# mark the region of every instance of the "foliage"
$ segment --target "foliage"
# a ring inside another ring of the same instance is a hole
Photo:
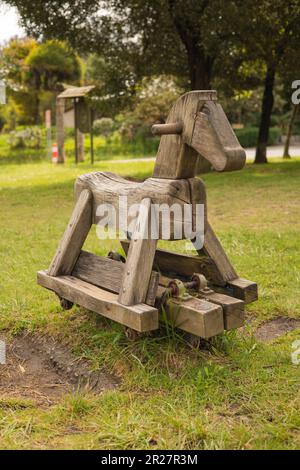
[[[20,130],[12,131],[9,136],[9,144],[12,149],[25,149],[23,148],[40,149],[41,147],[41,143],[42,135],[41,130],[37,127],[33,128],[28,128]]]
[[[248,127],[241,129],[236,129],[235,132],[241,145],[244,147],[255,147],[257,142],[258,137],[259,129],[258,127]],[[277,127],[270,128],[268,145],[274,145],[280,143],[281,129]]]
[[[126,142],[135,141],[144,141],[152,138],[151,127],[154,123],[164,123],[172,106],[183,91],[178,85],[174,77],[161,75],[162,76],[154,76],[150,78],[144,78],[137,86],[136,96],[133,105],[133,109],[117,117],[120,126],[119,130],[123,140]]]
[[[103,118],[95,120],[93,124],[93,126],[94,134],[99,136],[100,135],[107,137],[112,133],[114,125],[114,121],[110,118],[104,117]]]
[[[63,42],[55,40],[50,40],[43,43],[39,44],[32,48],[28,55],[25,59],[26,75],[25,81],[34,86],[36,90],[42,89],[48,91],[56,91],[59,84],[65,81],[67,82],[74,83],[79,82],[81,78],[81,65],[78,56]]]
[[[55,96],[62,82],[78,83],[81,78],[81,63],[77,55],[63,42],[51,40],[40,44],[33,40],[34,39],[12,39],[3,48],[0,57],[0,67],[2,75],[7,84],[8,106],[14,114],[14,119],[8,116],[8,128],[12,129],[17,123],[26,124],[38,123],[41,119],[42,112],[46,109],[55,109]]]

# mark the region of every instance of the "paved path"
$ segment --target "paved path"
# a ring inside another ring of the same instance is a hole
[[[272,146],[268,147],[267,152],[267,157],[274,158],[282,158],[284,147],[283,145]],[[113,162],[123,163],[134,162],[154,161],[156,157],[141,157],[143,158],[126,159],[110,160]],[[293,157],[300,157],[300,145],[294,145],[290,147],[290,155]],[[255,156],[255,148],[246,148],[247,161],[253,161]]]
[[[278,145],[274,146],[271,146],[267,148],[267,157],[274,158],[282,158],[284,147],[283,145]],[[294,145],[290,146],[290,154],[292,157],[296,157],[296,156],[300,157],[300,145],[298,144],[299,145]],[[252,160],[254,159],[255,155],[255,148],[246,148],[245,151],[246,149],[247,160],[251,161]]]

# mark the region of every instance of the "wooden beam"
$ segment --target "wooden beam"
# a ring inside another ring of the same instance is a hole
[[[82,280],[116,293],[120,293],[122,278],[125,267],[124,263],[105,257],[100,257],[82,250],[72,272],[72,276],[76,277]],[[152,271],[146,298],[145,303],[154,307],[159,278],[159,272]]]
[[[222,278],[213,260],[204,254],[200,252],[198,256],[187,255],[166,250],[156,249],[154,260],[154,267],[158,269],[161,272],[167,275],[173,274],[189,278],[196,272],[204,275],[210,282],[224,287],[226,283]],[[129,244],[129,240],[121,240],[121,244],[126,254],[128,252]]]
[[[172,298],[168,299],[165,309],[167,317],[173,326],[200,337],[207,339],[223,332],[224,330],[223,311],[221,306],[204,300],[192,297],[189,300],[183,300]]]
[[[119,297],[119,302],[124,305],[132,305],[145,302],[148,290],[153,264],[157,241],[156,239],[151,239],[150,225],[151,215],[151,198],[144,198],[141,202],[137,221],[135,231],[131,240],[125,265]]]
[[[39,271],[37,275],[38,284],[48,289],[53,291],[61,297],[79,305],[87,309],[100,314],[110,319],[141,332],[154,330],[158,328],[158,310],[145,304],[140,304],[129,307],[120,304],[117,299],[117,295],[92,285],[72,276],[65,276],[51,277],[44,271]]]
[[[70,274],[72,271],[79,255],[84,242],[90,229],[92,222],[92,193],[88,190],[83,190],[78,199],[67,227],[58,247],[57,251],[50,265],[48,272],[49,276],[56,276],[64,274]]]
[[[245,303],[241,300],[231,296],[216,292],[212,289],[210,292],[204,293],[199,293],[199,298],[203,299],[211,303],[216,304],[221,306],[223,310],[224,328],[226,330],[236,329],[244,325],[245,312],[245,308],[244,307]],[[164,287],[168,287],[170,283],[173,279],[172,278],[160,275],[159,280],[159,285]],[[161,296],[164,290],[159,290]]]
[[[203,298],[208,301],[221,306],[223,310],[224,322],[224,330],[230,330],[235,329],[243,326],[245,317],[245,312],[244,305],[245,305],[243,301],[230,296],[215,292],[213,292],[203,295]]]
[[[258,300],[258,287],[256,283],[242,278],[237,278],[231,281],[228,281],[226,288],[218,288],[217,290],[225,293],[228,295],[232,296],[245,302],[245,304],[248,304]]]

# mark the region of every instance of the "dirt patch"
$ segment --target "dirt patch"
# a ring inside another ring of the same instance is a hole
[[[267,322],[263,324],[257,329],[255,333],[255,337],[259,340],[267,343],[285,334],[290,331],[300,328],[300,320],[293,319],[284,317],[280,317],[273,320]]]
[[[0,398],[30,399],[39,404],[46,404],[50,405],[58,401],[62,395],[73,392],[77,390],[98,393],[110,389],[114,389],[118,384],[117,379],[101,371],[91,371],[87,361],[74,357],[67,347],[63,347],[51,338],[34,335],[27,335],[19,336],[9,339],[0,334],[0,338],[6,342],[6,365],[0,365]]]

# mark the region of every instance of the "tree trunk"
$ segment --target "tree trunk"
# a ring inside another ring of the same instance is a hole
[[[293,105],[292,114],[288,125],[287,134],[284,150],[283,157],[285,159],[290,159],[291,157],[289,153],[290,142],[292,134],[294,124],[295,120],[299,107],[299,105]]]
[[[188,63],[190,80],[191,88],[193,90],[204,90],[211,89],[211,81],[212,75],[213,59],[207,55],[205,53],[202,48],[197,47],[192,38],[191,40],[186,41],[185,45],[187,52]]]
[[[84,160],[84,135],[78,128],[77,131],[77,140],[78,156],[78,160],[79,162],[83,162]]]
[[[40,104],[39,93],[37,90],[35,100],[34,121],[35,126],[40,124]]]
[[[176,1],[169,0],[169,12],[173,21],[174,25],[187,53],[187,59],[191,89],[194,90],[200,90],[211,89],[212,68],[213,68],[214,57],[208,55],[201,44],[202,42],[201,34],[197,31],[193,30],[192,24],[188,22],[180,10],[176,9]]]
[[[65,162],[64,141],[64,112],[65,106],[64,99],[60,98],[56,98],[56,135],[58,151],[58,163],[63,163]]]
[[[274,101],[273,91],[275,79],[275,67],[268,67],[265,79],[265,84],[262,104],[262,108],[260,124],[258,140],[255,159],[254,163],[267,163],[267,156],[266,156],[270,125],[271,121],[271,117]]]

